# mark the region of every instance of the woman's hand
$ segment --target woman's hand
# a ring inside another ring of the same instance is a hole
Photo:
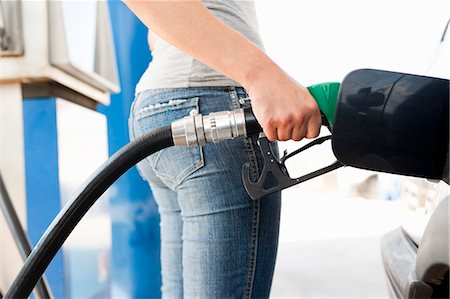
[[[304,138],[314,138],[319,135],[321,124],[321,118],[317,103],[306,88],[301,85],[289,76],[277,66],[274,64],[268,68],[261,68],[249,78],[248,82],[244,86],[249,94],[252,102],[252,109],[256,118],[262,127],[267,138],[271,141],[280,140],[280,141],[293,140],[298,141]]]

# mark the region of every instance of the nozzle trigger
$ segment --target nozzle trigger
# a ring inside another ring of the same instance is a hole
[[[318,138],[297,150],[289,154],[285,154],[281,159],[277,159],[274,155],[269,141],[265,136],[258,139],[258,145],[263,157],[263,167],[260,176],[256,182],[253,182],[250,177],[250,163],[244,163],[242,170],[242,178],[244,187],[251,199],[255,200],[276,192],[306,181],[329,172],[343,166],[338,160],[328,166],[297,178],[291,178],[285,165],[286,160],[315,145],[320,144],[327,140],[331,139],[331,135]]]

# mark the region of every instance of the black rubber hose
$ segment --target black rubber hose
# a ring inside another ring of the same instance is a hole
[[[63,208],[47,229],[30,255],[8,291],[4,297],[10,299],[23,298],[27,298],[30,294],[33,288],[55,255],[71,232],[88,210],[105,191],[123,174],[130,168],[149,155],[167,147],[173,146],[172,134],[170,125],[153,130],[137,138],[119,150],[104,163],[79,189],[72,198]]]
[[[0,172],[0,208],[3,212],[4,216],[9,227],[18,249],[24,262],[31,252],[32,248],[15,210],[12,202],[3,179]],[[38,299],[42,299],[53,298],[44,275],[38,281],[34,290],[35,295]],[[0,297],[1,299],[1,292]]]

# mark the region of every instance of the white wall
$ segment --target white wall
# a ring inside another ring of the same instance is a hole
[[[450,5],[448,1],[371,1],[367,0],[351,1],[256,1],[261,33],[266,46],[267,53],[281,66],[297,80],[305,86],[326,81],[341,81],[346,74],[357,68],[374,68],[413,73],[424,73],[430,65],[431,59],[450,15]]]

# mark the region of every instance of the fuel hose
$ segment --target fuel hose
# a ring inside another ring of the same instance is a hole
[[[90,176],[58,214],[44,233],[39,241],[28,257],[15,280],[4,297],[10,299],[27,298],[51,261],[77,224],[90,208],[107,189],[130,168],[148,156],[158,151],[171,146],[200,146],[210,142],[216,142],[233,139],[237,137],[247,136],[247,130],[255,135],[262,130],[250,109],[237,109],[233,111],[221,111],[204,116],[200,114],[193,116],[187,116],[168,125],[148,132],[135,139],[115,153]]]
[[[21,270],[4,297],[12,299],[21,298],[28,298],[31,292],[49,264],[71,232],[88,210],[105,191],[122,175],[129,169],[147,156],[160,150],[174,145],[170,126],[166,126],[149,132],[135,139],[121,149],[113,155],[103,164],[97,170],[78,190],[73,196],[71,200],[63,208],[47,229],[25,262]]]

